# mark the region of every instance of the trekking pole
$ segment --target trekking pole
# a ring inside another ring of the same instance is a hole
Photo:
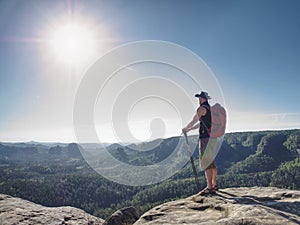
[[[189,143],[187,133],[183,131],[183,133],[185,137],[187,148],[190,158],[190,161],[192,165],[192,169],[193,171],[196,184],[196,185],[199,191],[201,188],[200,183],[198,177],[197,171],[195,166],[194,161],[192,154],[191,148]]]

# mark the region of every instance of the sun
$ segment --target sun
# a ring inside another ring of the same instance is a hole
[[[73,21],[64,23],[56,26],[52,29],[49,35],[49,49],[51,53],[52,57],[61,63],[67,65],[81,65],[86,63],[94,57],[97,52],[99,48],[98,43],[96,39],[96,34],[91,27],[83,23]]]

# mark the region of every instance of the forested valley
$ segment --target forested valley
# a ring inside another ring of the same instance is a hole
[[[118,184],[106,179],[94,171],[84,159],[80,152],[80,146],[74,143],[68,144],[49,144],[28,142],[30,143],[0,143],[0,193],[7,194],[29,200],[47,206],[74,206],[104,219],[118,209],[126,206],[133,205],[142,213],[160,203],[171,200],[185,197],[197,193],[196,187],[190,163],[177,173],[168,179],[160,183],[142,187],[135,187]],[[285,130],[281,131],[270,131],[227,133],[224,138],[222,146],[215,160],[218,168],[218,184],[220,188],[245,186],[272,186],[300,190],[300,130]],[[158,146],[148,151],[142,151],[132,150],[131,145],[125,146],[118,144],[113,144],[107,147],[109,153],[119,160],[135,165],[147,165],[161,161],[171,154],[180,137],[172,137],[160,141]],[[198,152],[194,151],[194,156],[199,175],[201,185],[205,187],[204,173],[198,169]],[[189,138],[195,146],[198,140],[195,135]],[[142,143],[134,148],[148,144]]]

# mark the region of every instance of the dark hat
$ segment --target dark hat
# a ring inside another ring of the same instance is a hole
[[[195,97],[200,98],[201,97],[207,99],[211,99],[211,98],[208,94],[207,92],[203,92],[203,91],[199,94],[195,94]]]

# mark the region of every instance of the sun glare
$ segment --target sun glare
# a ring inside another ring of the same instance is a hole
[[[68,22],[55,27],[51,32],[49,36],[49,41],[50,45],[49,47],[53,57],[63,64],[68,65],[79,65],[87,62],[93,58],[97,52],[99,47],[96,39],[96,35],[92,28],[86,25],[78,23],[72,22]]]

